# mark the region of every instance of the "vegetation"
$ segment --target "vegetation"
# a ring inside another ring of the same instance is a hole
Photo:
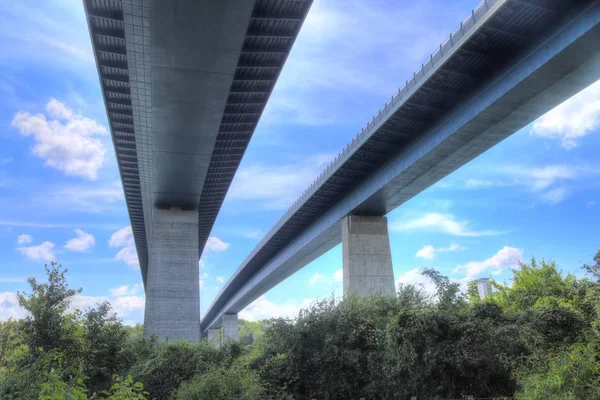
[[[553,262],[531,260],[515,272],[510,286],[492,282],[494,289],[491,297],[480,301],[473,288],[463,294],[457,284],[433,270],[422,271],[436,284],[437,292],[433,297],[413,285],[400,286],[396,297],[347,298],[340,302],[333,298],[316,302],[294,320],[281,319],[259,322],[241,322],[240,341],[217,349],[205,342],[197,344],[183,342],[162,344],[142,338],[142,327],[124,327],[105,302],[85,311],[70,310],[68,301],[80,291],[67,288],[66,270],[54,263],[47,267],[48,283],[39,284],[30,278],[31,293],[19,295],[20,304],[31,313],[26,320],[0,322],[0,399],[7,399],[314,399],[360,399],[459,398],[465,395],[480,397],[513,397],[520,400],[600,399],[600,251],[591,265],[583,265],[588,278],[562,275]]]

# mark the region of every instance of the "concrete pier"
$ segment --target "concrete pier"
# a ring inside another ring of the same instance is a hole
[[[209,329],[208,330],[208,342],[214,346],[214,347],[219,348],[221,345],[221,332],[220,328],[211,328]]]
[[[149,265],[146,286],[146,303],[144,323],[144,336],[148,338],[153,334],[157,335],[159,342],[185,340],[196,342],[200,340],[199,270],[198,225],[198,211],[185,211],[180,209],[172,208],[170,209],[155,209],[151,228],[149,244]]]
[[[344,295],[354,293],[360,296],[381,295],[395,295],[395,287],[389,239],[386,217],[349,215],[342,219],[343,280]]]
[[[224,314],[222,322],[223,326],[223,342],[232,341],[239,341],[238,313],[235,314]]]

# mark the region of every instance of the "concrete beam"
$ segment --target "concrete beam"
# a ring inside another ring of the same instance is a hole
[[[233,314],[223,314],[223,342],[232,341],[238,342],[239,337],[238,314],[237,313]]]
[[[155,333],[160,342],[169,341],[186,340],[197,343],[200,339],[199,269],[198,228],[198,211],[185,211],[173,208],[168,210],[160,209],[154,209],[154,213],[149,244],[149,265],[146,286],[146,303],[144,323],[144,336],[148,338]]]
[[[395,286],[388,230],[386,217],[349,215],[342,219],[343,281],[344,295],[355,294],[360,296],[383,295],[395,295]]]

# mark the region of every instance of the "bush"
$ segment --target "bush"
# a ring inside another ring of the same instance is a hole
[[[194,344],[186,342],[176,342],[162,345],[158,347],[156,353],[151,358],[133,366],[131,372],[135,379],[144,382],[146,388],[156,399],[168,399],[171,392],[183,382],[191,379],[194,375],[204,373],[219,365],[223,358],[222,352],[205,342]]]
[[[260,381],[258,374],[249,370],[236,368],[226,369],[221,367],[206,373],[198,375],[188,382],[182,384],[173,397],[177,400],[228,400],[232,399],[247,400],[258,400],[263,399],[265,393]]]
[[[547,362],[536,362],[517,372],[518,379],[521,389],[514,399],[521,400],[551,400],[600,399],[600,362],[599,349],[597,345],[589,344],[587,345],[575,345],[548,358]]]

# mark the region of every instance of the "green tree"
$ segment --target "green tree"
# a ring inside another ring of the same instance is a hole
[[[88,310],[85,314],[83,321],[86,331],[85,335],[86,347],[83,366],[83,372],[88,378],[88,388],[94,392],[107,387],[113,375],[126,370],[130,365],[133,356],[126,345],[128,340],[128,333],[112,310],[109,302],[103,302],[96,307]]]
[[[48,278],[48,283],[38,284],[34,276],[28,279],[32,292],[28,295],[18,292],[19,304],[31,314],[26,320],[25,324],[28,334],[31,349],[35,352],[40,351],[45,352],[58,348],[66,351],[74,344],[73,337],[68,334],[73,332],[73,319],[65,316],[69,303],[69,299],[81,292],[81,289],[69,289],[65,274],[69,271],[53,261],[49,266],[45,266]]]

